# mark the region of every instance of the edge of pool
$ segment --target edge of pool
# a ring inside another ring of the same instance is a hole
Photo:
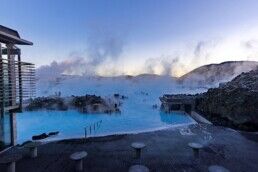
[[[189,119],[190,121],[186,123],[176,124],[166,124],[165,126],[148,129],[144,129],[139,131],[125,131],[113,133],[100,134],[94,135],[88,135],[87,138],[96,138],[112,136],[116,136],[130,134],[136,134],[152,132],[164,130],[177,128],[185,126],[187,126],[200,123],[208,123],[204,120],[202,119],[200,115],[198,114],[196,114],[200,116],[199,118],[196,118],[196,116],[193,116],[192,113],[187,113],[183,111],[171,111],[177,113],[179,113],[177,112],[185,114]],[[44,143],[46,143],[58,141],[76,139],[85,139],[85,136],[81,135],[77,135],[75,136],[55,136],[51,136],[47,138],[40,140],[34,140]],[[19,143],[19,144],[23,144],[24,142],[23,143]],[[200,120],[201,118],[202,120]],[[208,124],[210,124],[209,122]],[[29,139],[28,141],[30,141]]]
[[[126,132],[120,132],[107,134],[103,134],[91,136],[88,136],[87,139],[90,138],[98,138],[114,136],[125,135],[133,135],[143,133],[145,133],[159,131],[171,129],[174,129],[182,127],[189,126],[195,124],[199,124],[193,118],[192,121],[187,123],[179,124],[169,125],[162,127],[155,128],[138,131]],[[75,136],[76,137],[72,137],[56,138],[52,137],[41,140],[40,142],[45,143],[45,144],[48,143],[59,141],[71,140],[76,139],[85,139],[85,137]],[[190,118],[192,117],[190,116],[189,116]]]

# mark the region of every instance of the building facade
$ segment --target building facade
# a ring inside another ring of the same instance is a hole
[[[191,113],[191,111],[195,110],[195,100],[196,96],[194,95],[189,95],[180,94],[176,95],[162,95],[164,96],[160,97],[161,105],[161,110],[167,113],[169,113],[173,111],[183,111],[189,113]]]
[[[21,49],[16,46],[21,45],[33,45],[33,43],[29,41],[20,38],[19,33],[15,30],[8,28],[4,26],[0,25],[0,151],[6,148],[16,144],[17,133],[16,126],[16,117],[17,113],[22,112],[23,100],[28,99],[34,95],[35,91],[35,68],[34,64],[23,62],[21,60]]]

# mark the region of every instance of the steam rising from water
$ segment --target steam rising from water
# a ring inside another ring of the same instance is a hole
[[[109,32],[106,30],[101,30],[97,29],[89,33],[87,40],[87,46],[86,50],[81,52],[77,51],[70,53],[68,59],[60,62],[54,61],[49,65],[42,66],[38,68],[37,73],[38,77],[42,78],[51,77],[56,77],[62,74],[75,75],[96,75],[100,67],[105,63],[109,64],[118,59],[121,55],[123,51],[124,45],[124,39],[122,39],[120,35]]]
[[[180,65],[184,65],[182,63],[180,64],[179,59],[179,57],[173,57],[175,58],[168,56],[160,56],[162,57],[155,58],[151,58],[146,60],[145,65],[146,63],[145,72],[145,73],[154,74],[169,75],[175,76],[176,75],[176,71],[173,69],[177,69],[179,65]]]
[[[87,46],[82,52],[74,52],[69,55],[68,60],[66,60],[59,62],[54,61],[49,65],[42,66],[38,68],[37,73],[40,78],[49,77],[49,76],[54,77],[62,75],[60,74],[79,75],[112,75],[135,74],[135,75],[143,73],[180,76],[199,66],[216,62],[222,62],[226,60],[233,60],[241,58],[243,60],[258,60],[258,39],[238,39],[238,41],[232,42],[225,39],[204,40],[198,41],[189,47],[188,45],[181,51],[163,55],[156,57],[147,58],[144,64],[140,65],[139,64],[138,60],[134,60],[136,64],[141,67],[135,71],[128,73],[128,69],[132,68],[133,65],[127,64],[126,60],[131,58],[126,56],[125,47],[125,39],[123,35],[104,30],[97,29],[89,33],[87,40]],[[237,58],[231,55],[237,54]]]
[[[88,42],[87,53],[88,51],[88,58],[90,58],[90,63],[95,66],[100,64],[108,60],[116,60],[119,58],[123,51],[124,45],[124,39],[119,35],[112,32],[109,32],[105,30],[101,30],[99,31],[94,31],[93,33],[89,34],[87,42]]]

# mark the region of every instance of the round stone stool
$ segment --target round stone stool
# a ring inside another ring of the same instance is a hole
[[[129,172],[149,172],[149,170],[146,166],[140,165],[134,165],[129,168]]]
[[[70,160],[71,158],[74,162],[75,160],[76,165],[75,163],[75,170],[78,171],[83,171],[83,159],[87,156],[87,152],[83,151],[79,152],[76,152],[71,155],[70,156]]]
[[[143,143],[139,142],[135,142],[131,144],[131,147],[135,149],[135,154],[136,152],[135,157],[137,158],[141,158],[141,151],[146,145]]]
[[[208,171],[211,172],[231,172],[229,170],[221,166],[217,165],[211,165],[213,166],[209,166]]]
[[[189,143],[188,146],[192,148],[193,152],[195,158],[199,158],[199,150],[203,148],[203,145],[199,143],[197,143],[191,142],[193,143]]]
[[[39,142],[31,142],[25,145],[24,146],[24,147],[29,149],[30,153],[30,157],[32,158],[36,158],[38,154],[37,151],[38,153],[37,147],[42,144]]]
[[[7,172],[15,172],[16,162],[22,158],[22,155],[18,154],[12,154],[4,156],[0,159],[0,164],[6,164],[7,166]]]

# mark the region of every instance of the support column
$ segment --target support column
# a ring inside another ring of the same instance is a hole
[[[9,106],[15,106],[16,104],[16,83],[15,59],[15,55],[12,55],[12,50],[14,46],[12,44],[8,44],[7,47],[7,51],[8,67],[9,85],[9,98],[10,102]],[[16,119],[16,114],[12,112],[10,112],[10,116],[11,132],[11,143],[12,145],[16,145],[17,136]]]
[[[16,85],[15,68],[15,55],[11,55],[13,54],[11,53],[13,48],[13,45],[12,44],[8,44],[7,47],[7,56],[8,62],[9,84],[9,88],[10,92],[9,90],[10,95],[9,96],[10,102],[10,106],[15,106],[16,104]]]
[[[0,115],[3,116],[4,110],[4,74],[3,67],[2,52],[2,45],[0,42],[0,78],[1,76],[0,81],[0,108],[1,112],[0,112],[1,114]]]
[[[18,54],[18,71],[19,85],[19,107],[21,111],[22,109],[22,102],[23,98],[22,85],[22,81],[21,66],[21,52],[19,48],[18,51],[19,49]]]
[[[11,126],[11,145],[14,146],[17,144],[17,132],[16,117],[16,113],[10,112],[10,118],[11,122],[10,120]]]
[[[2,58],[2,45],[0,42],[0,142],[4,142],[4,92],[3,77],[3,66],[2,61],[3,63]]]

